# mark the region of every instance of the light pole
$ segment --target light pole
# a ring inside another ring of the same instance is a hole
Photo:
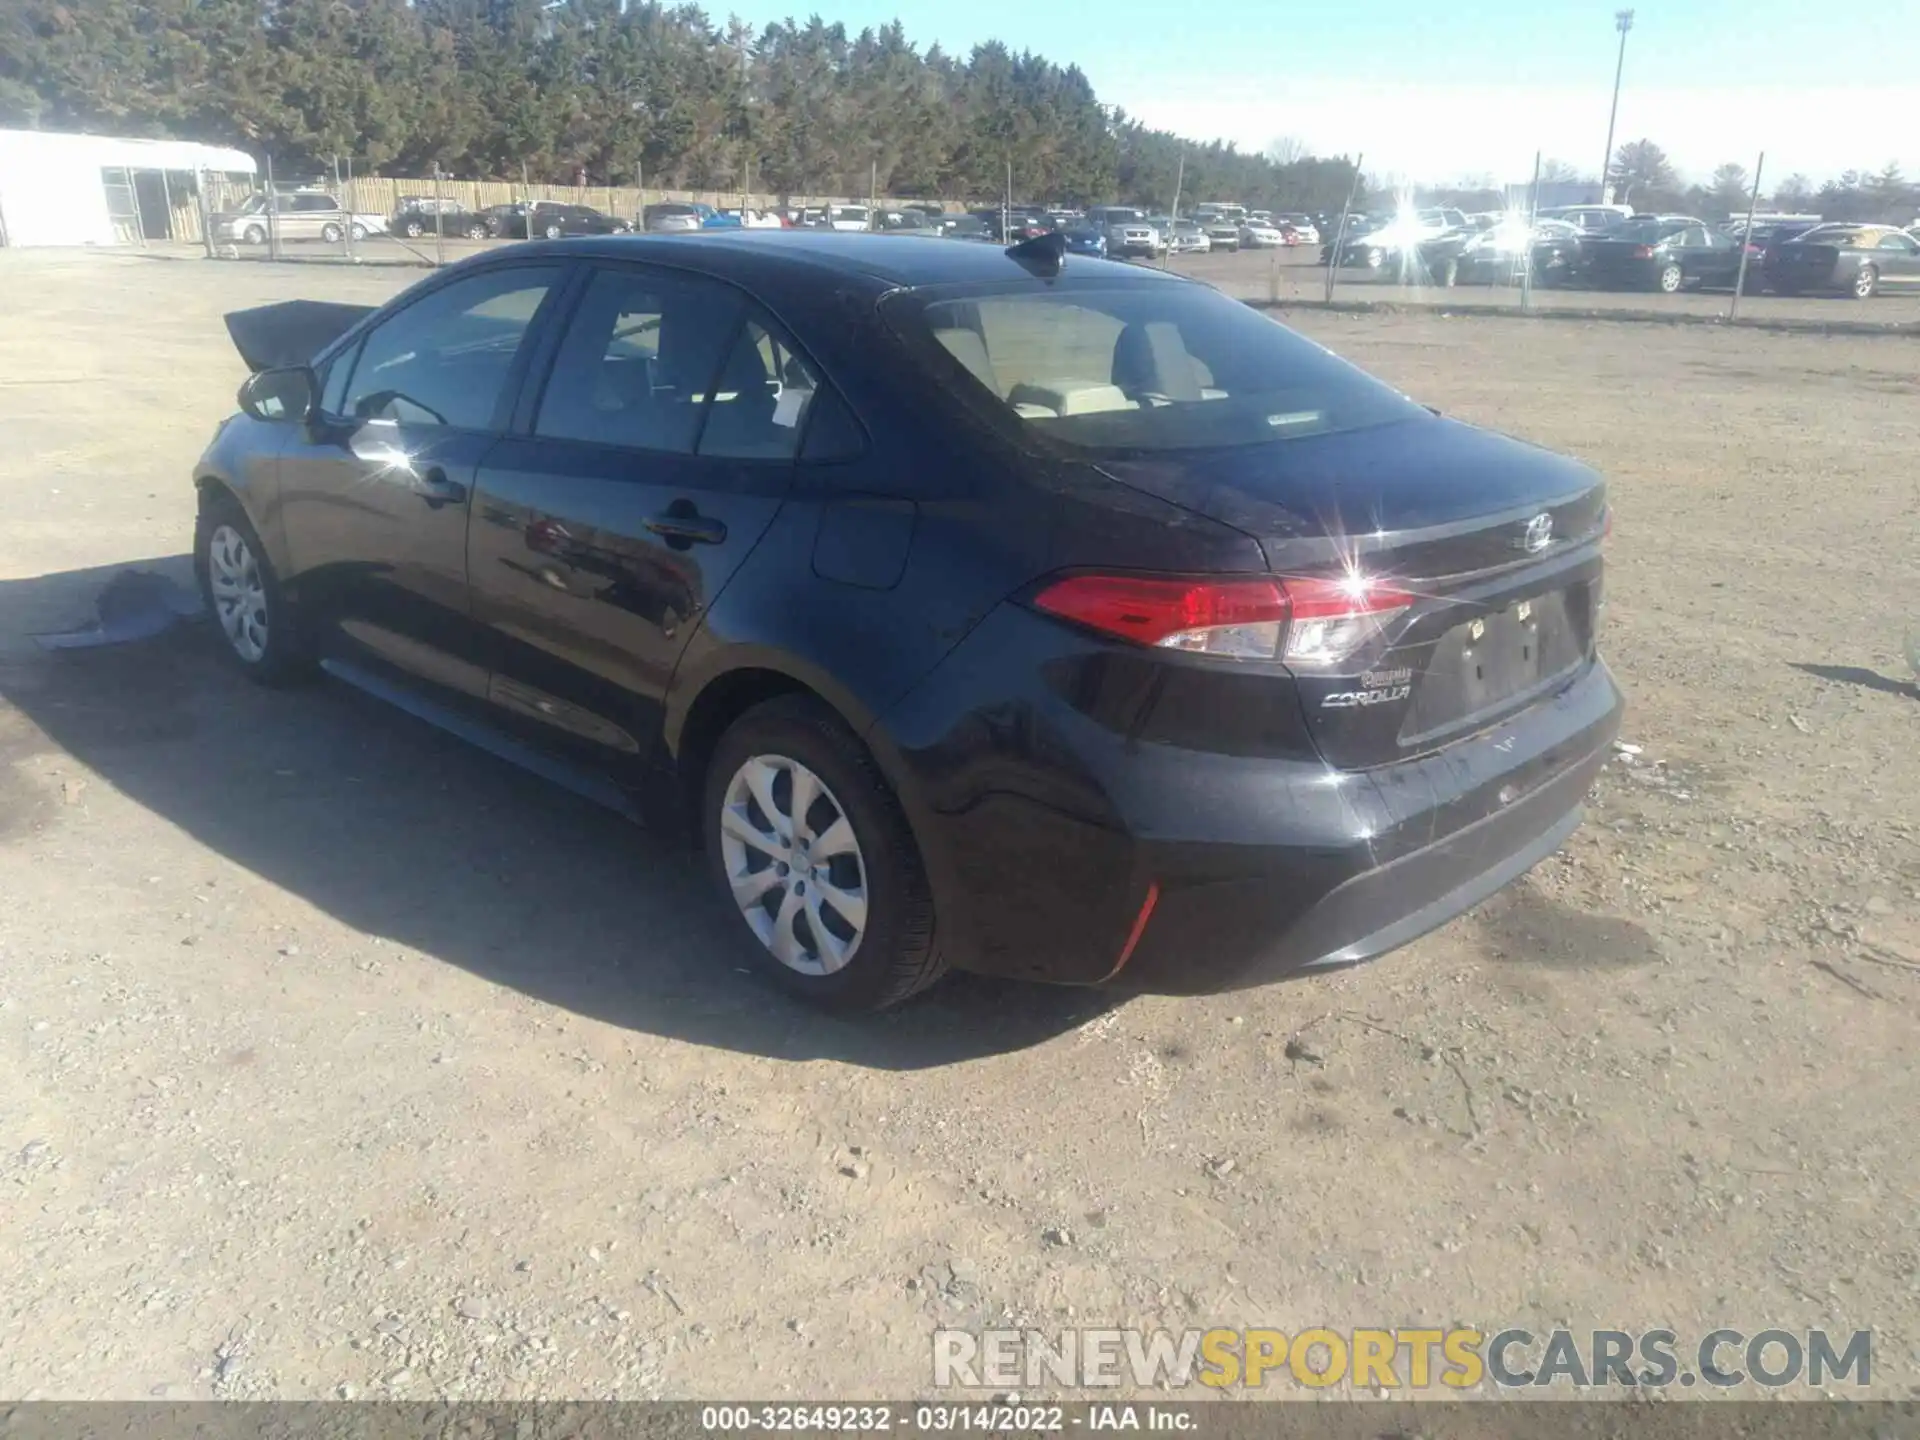
[[[1621,82],[1623,73],[1626,39],[1634,21],[1634,10],[1624,9],[1616,12],[1615,21],[1620,38],[1617,65],[1610,112],[1606,146],[1600,178],[1602,204],[1611,203],[1609,177],[1612,166],[1613,142]]]

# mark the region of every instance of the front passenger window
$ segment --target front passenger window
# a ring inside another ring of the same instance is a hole
[[[516,356],[536,314],[561,273],[555,268],[515,267],[485,272],[441,287],[378,326],[365,339],[345,396],[344,413],[354,419],[389,418],[403,423],[438,425],[464,429],[489,429],[505,392]]]

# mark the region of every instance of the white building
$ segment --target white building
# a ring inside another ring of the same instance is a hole
[[[188,142],[0,129],[0,246],[116,245],[175,238],[184,227],[181,221],[195,212],[197,177],[204,172],[250,185],[256,169],[254,160],[237,150]]]

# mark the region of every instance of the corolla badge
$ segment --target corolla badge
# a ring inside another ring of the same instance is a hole
[[[1537,553],[1547,548],[1552,539],[1553,522],[1551,514],[1542,512],[1527,522],[1518,546],[1527,553]]]

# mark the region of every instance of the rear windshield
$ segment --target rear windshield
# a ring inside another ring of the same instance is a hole
[[[884,304],[885,317],[937,378],[992,402],[1006,425],[1069,450],[1108,455],[1250,445],[1370,427],[1422,415],[1420,407],[1310,341],[1211,289],[1193,283],[1062,290],[1020,288],[948,298],[935,291],[899,291]]]

